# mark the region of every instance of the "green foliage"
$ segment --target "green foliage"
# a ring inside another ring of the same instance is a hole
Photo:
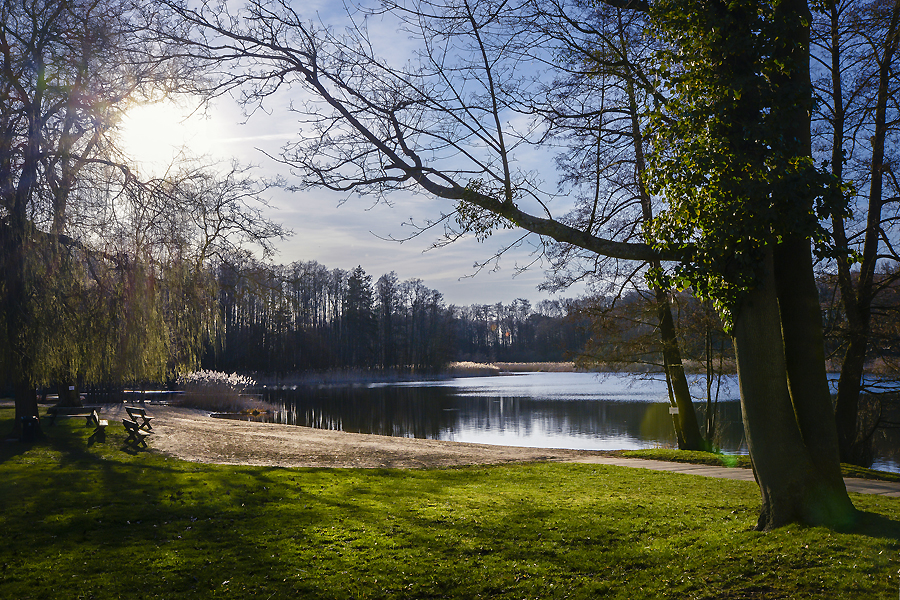
[[[164,379],[168,349],[168,329],[161,315],[158,296],[152,273],[140,264],[110,261],[100,253],[79,247],[55,244],[47,236],[35,235],[36,241],[26,247],[27,275],[29,294],[25,308],[28,326],[24,333],[24,345],[31,357],[32,371],[29,375],[35,385],[45,385],[62,382],[117,383]],[[2,347],[4,355],[11,351],[8,344]]]
[[[465,199],[456,204],[456,223],[463,232],[472,233],[480,243],[484,241],[497,229],[513,229],[515,225],[494,211],[483,208]],[[504,192],[500,189],[491,189],[481,180],[471,180],[466,189],[467,195],[482,195],[494,198],[503,198]]]
[[[764,535],[750,530],[757,517],[758,492],[752,483],[596,465],[540,464],[437,470],[282,469],[192,464],[149,452],[127,453],[120,450],[125,432],[113,422],[105,443],[87,443],[91,430],[73,418],[49,427],[45,443],[32,446],[5,444],[0,450],[0,501],[3,505],[0,598],[122,598],[139,593],[146,598],[600,598],[887,598],[897,593],[900,503],[892,498],[857,496],[857,505],[868,512],[869,525],[854,533],[838,533],[822,528],[784,528]],[[0,428],[9,428],[12,410],[0,409]]]
[[[176,376],[198,370],[205,347],[205,343],[214,337],[214,331],[221,319],[216,300],[217,285],[213,274],[199,265],[176,259],[169,262],[162,271],[161,284],[163,286],[161,302],[169,335],[169,351],[167,366],[167,374]]]
[[[833,182],[829,174],[815,165],[809,155],[809,124],[801,122],[812,106],[808,78],[808,48],[801,47],[806,23],[780,8],[781,2],[748,0],[702,3],[667,0],[652,5],[652,29],[665,47],[658,54],[657,76],[664,84],[667,101],[651,110],[649,136],[652,146],[648,159],[648,181],[651,191],[665,200],[669,207],[646,227],[647,240],[661,250],[679,252],[685,256],[671,273],[653,272],[650,278],[661,287],[693,288],[700,297],[713,299],[727,325],[731,320],[731,312],[744,293],[755,285],[765,248],[789,234],[810,237],[824,252],[830,239],[817,220],[833,209],[827,203],[847,199],[827,192]]]

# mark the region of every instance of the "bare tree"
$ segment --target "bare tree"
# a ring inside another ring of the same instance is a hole
[[[872,2],[851,0],[826,3],[816,19],[814,63],[820,76],[815,79],[822,102],[816,121],[820,152],[829,160],[835,179],[832,195],[851,195],[850,211],[843,210],[843,203],[837,203],[830,216],[835,246],[854,252],[837,254],[833,262],[846,319],[845,342],[843,348],[835,411],[842,460],[856,465],[866,462],[868,435],[858,427],[858,419],[865,366],[872,353],[872,312],[880,294],[894,285],[893,276],[878,277],[879,266],[896,265],[900,259],[896,247],[898,207],[900,203],[900,192],[891,147],[896,144],[900,114],[897,97],[900,33],[900,2]]]
[[[563,3],[537,3],[522,21],[538,26],[556,45],[557,60],[563,67],[561,75],[543,90],[544,102],[533,105],[549,125],[549,137],[560,142],[565,151],[556,157],[562,176],[560,192],[569,192],[577,198],[575,208],[562,219],[582,230],[629,241],[642,241],[645,227],[654,218],[654,200],[646,189],[645,141],[643,133],[645,108],[661,94],[652,84],[650,75],[657,42],[643,34],[648,24],[642,13],[604,5],[585,5],[578,21],[568,14]],[[702,437],[684,369],[668,291],[654,285],[656,334],[662,340],[663,368],[676,410],[673,419],[680,449],[698,450],[709,449],[709,442]],[[558,289],[583,278],[619,292],[644,281],[647,269],[662,270],[660,260],[641,262],[615,260],[568,244],[557,243],[551,246],[553,273],[547,287]],[[538,58],[530,43],[521,49],[525,56]],[[546,52],[547,43],[540,43],[541,52]]]
[[[129,106],[170,93],[189,91],[189,58],[176,54],[170,38],[156,37],[154,21],[162,16],[154,4],[121,0],[76,2],[50,0],[0,3],[0,128],[0,242],[4,264],[0,300],[4,322],[2,359],[16,390],[16,419],[38,416],[35,386],[61,382],[63,392],[76,388],[64,401],[78,402],[78,386],[89,381],[121,382],[164,377],[168,356],[183,336],[171,334],[180,328],[162,300],[164,274],[198,274],[213,260],[251,242],[267,251],[269,239],[286,232],[261,216],[257,201],[262,191],[237,167],[223,174],[194,167],[161,181],[138,181],[117,144],[118,125]],[[179,290],[197,287],[191,277],[179,277]],[[198,327],[187,328],[195,341]],[[184,302],[167,304],[184,310]],[[183,323],[197,315],[184,315]]]

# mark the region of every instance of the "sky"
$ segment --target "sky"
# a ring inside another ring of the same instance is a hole
[[[372,198],[336,193],[325,190],[298,192],[270,189],[266,196],[272,208],[266,214],[294,232],[292,236],[276,244],[278,252],[272,261],[283,264],[299,261],[316,261],[328,267],[349,270],[359,265],[374,279],[394,270],[400,280],[420,278],[427,287],[441,291],[447,304],[457,305],[507,303],[522,297],[536,303],[545,298],[572,297],[584,292],[571,290],[555,296],[536,288],[545,278],[541,260],[527,271],[517,274],[517,267],[534,263],[537,238],[533,235],[502,257],[497,270],[494,264],[479,270],[474,266],[523,236],[520,230],[500,231],[481,243],[470,237],[440,248],[431,248],[439,236],[439,232],[429,232],[407,240],[413,230],[408,221],[422,222],[436,216],[441,201],[426,196],[398,193],[390,197],[391,204],[375,203]],[[123,132],[126,148],[142,162],[146,173],[159,174],[177,154],[181,146],[189,147],[191,153],[228,164],[233,156],[243,163],[255,165],[254,174],[267,178],[281,174],[291,180],[284,167],[264,154],[274,154],[287,139],[291,124],[290,117],[280,117],[276,114],[255,117],[244,125],[239,109],[220,99],[207,115],[190,115],[190,106],[152,105],[133,112],[126,121]]]
[[[293,192],[276,189],[269,190],[270,217],[294,232],[292,237],[278,243],[274,262],[286,264],[296,261],[316,261],[330,268],[351,269],[359,265],[374,279],[393,270],[400,280],[418,278],[430,288],[440,291],[449,305],[509,303],[520,297],[536,303],[543,299],[559,297],[537,289],[544,280],[544,263],[535,252],[539,240],[534,235],[504,255],[497,264],[479,270],[474,264],[485,261],[501,249],[521,238],[524,232],[517,230],[499,231],[481,244],[471,237],[440,248],[431,248],[441,232],[428,232],[401,243],[390,239],[407,239],[414,230],[408,222],[422,223],[438,216],[443,201],[422,195],[394,194],[389,199],[390,205],[375,202],[371,197],[341,195],[324,190]],[[204,114],[195,113],[192,103],[154,105],[131,111],[122,131],[126,145],[147,170],[158,171],[170,162],[182,145],[190,149],[190,153],[226,163],[233,157],[245,164],[257,165],[256,175],[265,179],[283,175],[289,185],[292,179],[286,168],[265,155],[278,155],[281,146],[292,139],[299,127],[294,116],[276,102],[246,119],[235,102],[227,98],[219,98]],[[585,290],[576,287],[560,294],[568,298],[582,295]],[[516,268],[534,263],[525,273]]]

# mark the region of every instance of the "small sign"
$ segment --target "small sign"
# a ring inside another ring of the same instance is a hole
[[[670,406],[669,409],[669,414],[674,415],[675,415],[679,414],[679,410],[677,406]]]
[[[70,385],[69,388],[70,391],[74,391],[75,390],[75,386],[74,385]]]

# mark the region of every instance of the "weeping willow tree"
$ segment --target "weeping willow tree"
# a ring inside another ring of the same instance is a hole
[[[171,56],[170,46],[148,36],[148,23],[157,17],[137,0],[50,0],[11,2],[0,1],[0,223],[0,310],[3,314],[2,351],[6,378],[15,390],[17,419],[38,416],[35,386],[53,380],[74,382],[100,370],[96,356],[114,342],[106,332],[121,320],[99,318],[91,309],[122,295],[126,288],[89,267],[108,246],[100,242],[109,229],[108,206],[91,202],[109,195],[91,193],[95,185],[108,190],[107,167],[126,163],[115,147],[115,126],[132,102],[174,89],[190,75],[183,62],[148,59],[148,49]]]
[[[218,307],[216,282],[211,273],[205,269],[195,270],[186,261],[174,261],[164,268],[164,280],[160,301],[164,313],[167,335],[168,358],[166,363],[168,372],[173,375],[184,374],[198,369],[204,350],[208,342],[216,337],[216,331],[221,320],[221,315]]]
[[[218,300],[217,270],[223,265],[232,266],[243,263],[256,252],[265,260],[274,254],[273,241],[289,235],[289,231],[263,214],[267,204],[263,195],[268,188],[252,176],[250,170],[237,164],[213,165],[194,160],[188,160],[170,170],[164,178],[148,182],[138,190],[132,201],[136,208],[132,233],[136,247],[143,249],[145,263],[156,265],[158,303],[166,325],[168,359],[166,365],[168,375],[175,376],[196,370],[206,348],[220,336],[223,322]]]
[[[94,188],[84,193],[113,207],[115,214],[103,229],[103,234],[85,234],[82,241],[32,228],[28,243],[22,247],[23,290],[18,335],[19,358],[11,349],[10,327],[4,328],[0,360],[7,373],[26,356],[29,386],[58,385],[61,403],[78,405],[81,388],[94,384],[121,386],[146,382],[159,382],[198,368],[203,353],[221,326],[215,266],[245,257],[253,244],[270,256],[272,238],[287,235],[286,230],[261,215],[263,187],[234,164],[222,171],[206,164],[189,163],[171,171],[165,178],[142,183],[130,178],[104,190]],[[4,308],[12,304],[5,285],[0,290]]]
[[[31,359],[31,380],[35,386],[58,385],[61,404],[78,404],[80,390],[84,385],[101,383],[119,385],[140,381],[164,379],[169,353],[169,330],[153,269],[127,258],[125,254],[113,256],[72,244],[64,245],[49,236],[41,236],[43,243],[30,244],[26,258],[30,273],[29,318],[23,342]],[[12,363],[8,343],[4,343],[3,361],[6,368]]]

